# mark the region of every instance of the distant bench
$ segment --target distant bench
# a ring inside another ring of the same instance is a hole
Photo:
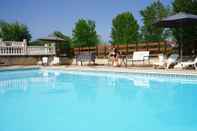
[[[83,65],[83,62],[88,61],[89,63],[92,62],[95,64],[96,54],[94,53],[81,53],[77,55],[76,56],[76,64],[79,62],[81,62],[81,65]]]
[[[150,55],[149,57],[149,51],[136,51],[134,52],[132,58],[131,56],[127,56],[126,62],[126,66],[128,61],[132,61],[132,66],[134,63],[134,61],[143,61],[143,63],[144,65],[144,61],[147,60],[148,60],[150,64],[150,58],[149,60]]]

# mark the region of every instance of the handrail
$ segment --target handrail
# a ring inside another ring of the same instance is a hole
[[[14,56],[31,55],[55,55],[55,47],[53,46],[47,46],[49,45],[41,46],[27,46],[27,44],[26,40],[25,40],[21,42],[9,41],[0,41],[0,56]]]

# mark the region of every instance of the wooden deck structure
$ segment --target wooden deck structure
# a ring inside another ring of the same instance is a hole
[[[167,54],[171,52],[173,48],[169,46],[171,44],[168,42],[153,42],[151,43],[138,43],[134,44],[118,45],[99,45],[95,47],[88,47],[78,48],[74,48],[74,52],[75,56],[78,54],[86,52],[92,52],[96,53],[96,56],[100,58],[107,57],[108,53],[109,53],[111,48],[115,47],[116,48],[123,54],[128,55],[133,54],[134,51],[150,51],[151,56],[152,55],[156,55],[160,53],[162,53]]]

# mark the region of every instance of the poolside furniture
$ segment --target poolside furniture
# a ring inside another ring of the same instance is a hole
[[[77,55],[76,56],[76,63],[77,65],[79,61],[82,66],[83,64],[83,62],[88,61],[90,65],[90,62],[93,62],[95,65],[96,54],[94,53],[81,53]]]
[[[185,69],[190,68],[192,68],[197,69],[197,56],[193,61],[179,62],[176,66],[175,64],[175,68]]]
[[[158,68],[165,68],[166,63],[166,59],[164,55],[165,54],[159,54],[158,57],[158,62],[154,62],[153,65],[153,66],[155,69]]]
[[[144,65],[144,61],[147,60],[150,62],[149,59],[149,51],[136,51],[134,52],[132,57],[128,55],[126,58],[126,67],[128,62],[128,61],[132,61],[132,66],[134,63],[134,61],[142,61]]]
[[[50,64],[51,65],[56,65],[60,64],[60,58],[58,57],[54,57]]]
[[[121,54],[119,57],[119,66],[122,66],[123,63],[126,67],[127,63],[127,55]]]
[[[168,58],[167,60],[164,55],[160,54],[159,57],[159,61],[154,63],[153,62],[153,67],[156,68],[168,68],[166,69],[172,68],[175,64],[176,66],[177,62],[179,55],[177,54],[171,54]]]
[[[174,67],[175,64],[176,66],[179,55],[177,54],[173,54],[169,56],[166,62],[166,68],[168,69]]]
[[[48,65],[48,57],[42,57],[42,65]]]

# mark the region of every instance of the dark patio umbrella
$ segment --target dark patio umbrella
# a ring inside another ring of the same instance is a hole
[[[169,16],[165,18],[160,21],[159,21],[154,24],[155,25],[159,27],[174,28],[178,28],[182,29],[190,26],[197,25],[197,15],[190,14],[182,12],[176,14],[175,15]],[[180,37],[181,41],[180,39],[180,52],[181,62],[182,60],[182,34]]]

